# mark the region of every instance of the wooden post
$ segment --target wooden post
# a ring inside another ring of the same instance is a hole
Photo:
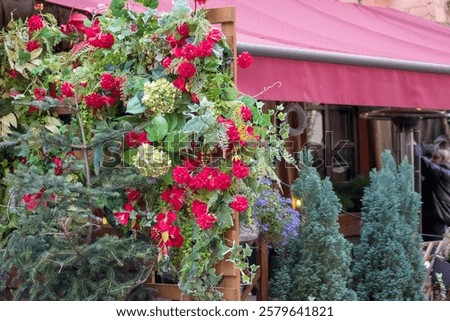
[[[211,24],[220,24],[222,32],[226,36],[226,41],[233,53],[232,70],[233,78],[236,86],[237,84],[237,60],[236,29],[236,23],[235,25],[236,17],[236,11],[235,7],[226,7],[220,8],[209,9],[206,14],[206,17]]]

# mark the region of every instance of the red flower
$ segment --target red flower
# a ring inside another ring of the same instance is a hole
[[[202,168],[198,174],[193,178],[191,182],[190,187],[194,189],[203,189],[214,190],[214,186],[212,185],[213,181],[213,178],[215,173],[211,167],[207,166],[203,168]]]
[[[53,157],[52,160],[54,166],[53,170],[55,175],[57,176],[61,175],[63,170],[62,166],[63,162],[61,158],[57,157]]]
[[[207,204],[198,200],[194,200],[191,208],[193,213],[195,217],[200,217],[208,214],[208,209]]]
[[[21,159],[19,159],[22,164],[26,164],[27,162],[27,158],[23,156],[21,157],[19,158]]]
[[[74,86],[73,84],[68,82],[64,82],[61,86],[61,91],[63,96],[68,97],[74,97]]]
[[[204,40],[206,41],[202,41],[198,44],[197,51],[199,57],[204,57],[202,58],[213,55],[212,54],[212,51],[214,44],[213,42],[208,41]]]
[[[28,20],[28,29],[29,33],[42,29],[44,27],[44,23],[42,17],[38,15],[32,15]]]
[[[166,256],[168,253],[168,247],[179,247],[183,244],[184,240],[181,234],[181,229],[178,227],[171,224],[176,220],[177,216],[175,212],[169,211],[166,213],[159,213],[156,218],[157,222],[151,231],[151,238],[152,238],[158,241],[158,246]]]
[[[184,78],[190,78],[195,75],[196,69],[194,65],[192,63],[188,62],[184,62],[179,65],[178,70],[179,75],[183,77]]]
[[[249,174],[250,171],[248,166],[240,160],[235,160],[237,161],[233,161],[232,168],[232,172],[234,176],[241,179],[246,178]]]
[[[133,211],[133,205],[130,203],[126,203],[123,207],[123,209],[129,212]]]
[[[42,3],[37,3],[34,5],[34,9],[39,11],[43,10],[44,7]]]
[[[138,200],[141,195],[141,192],[139,190],[135,189],[127,189],[127,192],[126,190],[128,200],[130,203],[134,203]]]
[[[198,104],[199,102],[199,100],[197,96],[195,96],[197,95],[193,93],[189,94],[191,95],[191,98],[192,102]]]
[[[26,43],[26,50],[29,52],[31,52],[39,48],[40,48],[40,44],[39,42],[35,40],[31,40]]]
[[[223,191],[227,190],[231,185],[231,176],[225,173],[219,173],[214,179],[214,184],[213,182],[214,187]]]
[[[181,185],[187,185],[191,183],[192,178],[187,168],[180,166],[176,166],[173,170],[172,175],[175,182]]]
[[[251,109],[245,106],[241,106],[240,112],[241,116],[244,121],[251,121],[252,119],[252,114]]]
[[[237,59],[237,63],[239,67],[245,69],[249,67],[250,67],[253,62],[253,58],[250,53],[246,52],[242,52],[238,57]]]
[[[114,37],[111,33],[107,33],[105,34],[101,34],[95,38],[90,41],[88,41],[92,46],[100,48],[107,49],[111,48],[115,41]]]
[[[97,93],[93,93],[91,94],[86,96],[85,99],[86,106],[90,107],[96,111],[99,109],[101,109],[106,104],[104,99],[103,96]]]
[[[165,190],[161,195],[162,199],[172,205],[174,209],[178,211],[183,207],[185,198],[186,198],[185,191],[184,189],[175,186],[170,189]]]
[[[198,57],[198,50],[196,46],[192,44],[188,43],[182,49],[181,53],[182,57],[183,57],[188,60],[193,60]],[[195,69],[193,73],[194,75],[195,71]],[[188,78],[190,77],[185,77]]]
[[[41,201],[41,199],[46,189],[42,188],[37,193],[33,194],[27,194],[22,197],[22,199],[25,204],[26,209],[30,211],[34,210],[35,209],[40,205]],[[41,204],[45,206],[45,202],[44,202]]]
[[[196,222],[198,226],[204,230],[208,230],[212,228],[214,223],[217,221],[217,217],[214,215],[210,213],[207,214],[199,217],[196,217]]]
[[[249,205],[248,202],[247,198],[245,196],[237,195],[236,195],[234,200],[230,203],[230,208],[238,212],[242,212],[246,211]]]
[[[143,144],[148,144],[152,143],[148,140],[146,131],[139,134],[136,132],[130,132],[125,134],[125,142],[127,145],[127,146],[131,148],[140,146]]]
[[[231,143],[239,141],[240,139],[239,131],[236,126],[233,120],[231,119],[224,119],[221,117],[219,117],[218,120],[219,123],[224,123],[227,129],[227,136],[229,143]]]
[[[180,90],[184,92],[185,90],[186,92],[186,82],[184,78],[180,76],[178,78],[173,81],[173,85]]]
[[[28,112],[29,114],[33,114],[35,112],[39,111],[39,107],[35,105],[30,105],[29,108]]]
[[[9,69],[7,72],[9,76],[13,79],[16,79],[18,77],[19,73],[17,70],[13,69]]]
[[[130,217],[130,212],[115,212],[114,215],[117,221],[122,225],[127,225]]]
[[[46,95],[46,89],[44,88],[39,87],[39,88],[34,89],[34,95],[35,99],[40,100],[38,101],[43,101],[45,99]]]
[[[68,21],[66,25],[61,25],[61,31],[65,34],[67,34],[72,33],[78,31],[83,32],[88,28],[84,25],[84,21],[88,19],[88,17],[83,14],[77,13],[75,13],[70,16]]]
[[[188,37],[190,32],[189,26],[188,26],[186,22],[185,22],[182,24],[177,26],[176,29],[178,33],[181,37]]]
[[[214,43],[220,41],[223,37],[223,36],[220,30],[216,29],[213,29],[208,33],[206,37],[206,41]]]
[[[184,160],[184,165],[187,170],[190,171],[197,169],[200,165],[200,164],[197,160],[189,158],[188,158]]]
[[[202,5],[206,4],[207,0],[196,0],[194,1],[200,5]]]
[[[101,75],[100,85],[103,90],[110,91],[118,86],[118,84],[115,78],[111,74],[105,73]]]
[[[172,58],[168,57],[167,57],[162,60],[162,64],[164,68],[169,68],[172,62]]]

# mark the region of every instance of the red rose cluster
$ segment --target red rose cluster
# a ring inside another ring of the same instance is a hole
[[[161,62],[164,68],[169,69],[169,72],[177,74],[179,76],[173,81],[173,85],[182,91],[187,92],[186,83],[195,75],[196,71],[195,60],[199,58],[204,58],[212,55],[212,50],[215,44],[222,39],[222,33],[218,30],[214,29],[209,32],[204,40],[195,45],[186,41],[186,39],[190,36],[190,30],[187,23],[182,23],[176,27],[176,33],[168,35],[166,39],[172,49],[170,55],[164,58]],[[174,59],[182,60],[177,66],[173,66]]]
[[[100,85],[103,92],[100,94],[96,92],[86,96],[85,99],[86,105],[96,111],[101,108],[107,105],[110,106],[114,105],[120,98],[121,93],[120,90],[121,83],[123,79],[115,77],[108,73],[105,73],[101,75]]]

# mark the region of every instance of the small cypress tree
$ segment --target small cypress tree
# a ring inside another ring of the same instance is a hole
[[[371,183],[364,193],[363,200],[361,243],[355,249],[354,281],[357,295],[359,299],[380,301],[389,300],[418,300],[423,298],[421,287],[425,276],[420,249],[420,237],[418,233],[418,212],[420,204],[420,197],[413,189],[413,181],[412,168],[405,159],[398,168],[389,150],[382,153],[382,168],[378,171],[374,170],[370,173]]]
[[[351,273],[350,269],[351,259],[350,253],[352,245],[340,234],[337,218],[342,206],[333,190],[329,179],[321,180],[317,171],[312,165],[311,156],[307,150],[303,150],[300,156],[300,161],[304,164],[299,177],[295,182],[292,188],[293,194],[302,200],[302,207],[301,211],[306,220],[305,225],[300,228],[298,237],[290,242],[288,246],[293,248],[287,254],[284,263],[275,275],[274,280],[289,278],[291,283],[286,285],[289,289],[289,294],[285,291],[279,295],[281,299],[298,300],[302,301],[312,299],[324,301],[329,300],[356,300],[355,292],[349,287],[351,279]]]

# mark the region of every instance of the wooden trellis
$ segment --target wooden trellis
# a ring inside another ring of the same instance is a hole
[[[263,240],[257,240],[251,244],[256,247],[257,255],[257,263],[260,267],[252,284],[246,285],[242,291],[240,271],[236,269],[233,263],[224,260],[219,263],[216,269],[218,274],[222,274],[222,279],[219,285],[219,289],[223,294],[223,299],[233,301],[246,300],[254,287],[258,290],[257,295],[257,300],[268,300],[268,248],[267,243]],[[214,25],[220,25],[222,32],[225,36],[227,42],[233,53],[232,68],[234,82],[237,84],[236,61],[237,52],[236,41],[236,11],[234,7],[225,7],[208,10],[206,16],[209,22]],[[158,291],[158,296],[164,299],[171,300],[190,299],[181,296],[181,292],[177,284],[167,284],[157,283],[154,275],[149,281],[148,285]],[[224,236],[229,247],[235,242],[239,244],[239,215],[233,212],[233,226]]]

